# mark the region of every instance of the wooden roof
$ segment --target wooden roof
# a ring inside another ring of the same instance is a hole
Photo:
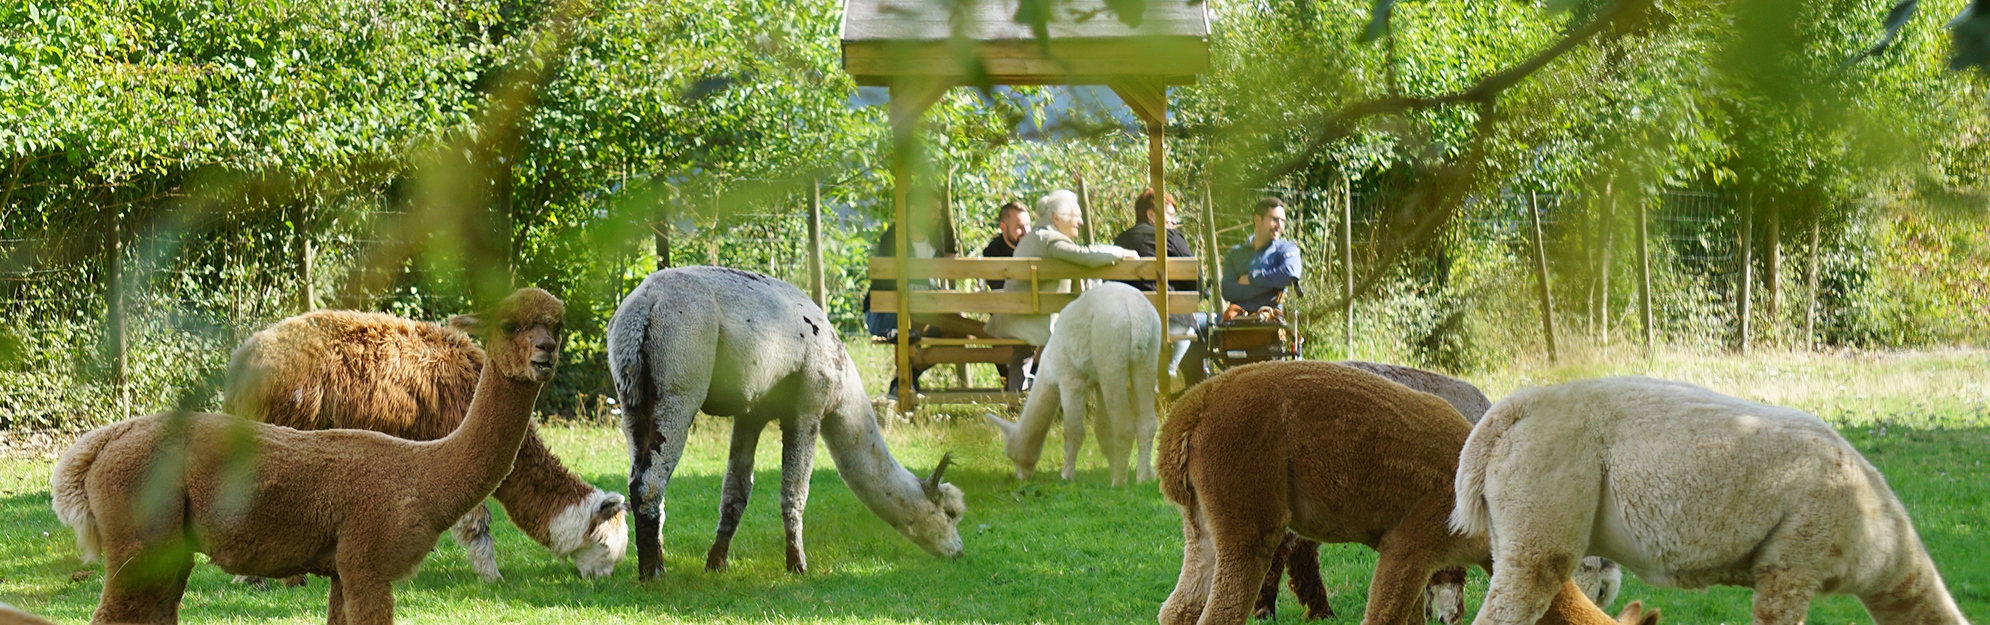
[[[1165,84],[1187,84],[1208,67],[1206,0],[1150,0],[1138,26],[1129,27],[1100,0],[1071,0],[1057,3],[1048,27],[1050,38],[1048,54],[1028,25],[1014,21],[1018,0],[963,1],[960,15],[951,15],[946,0],[846,0],[841,39],[845,69],[861,85],[883,85],[897,78],[934,78],[957,84],[968,78],[969,59],[978,59],[987,75],[997,84],[1105,84],[1116,78],[1143,77]],[[958,25],[961,36],[973,45],[958,49],[951,40]]]

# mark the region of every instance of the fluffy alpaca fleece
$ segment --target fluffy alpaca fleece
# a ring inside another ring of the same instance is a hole
[[[84,434],[55,464],[52,480],[53,507],[59,519],[75,531],[85,562],[102,558],[106,572],[100,604],[92,620],[101,623],[174,623],[195,553],[204,553],[223,571],[268,578],[314,573],[330,578],[329,624],[393,622],[392,581],[410,578],[444,531],[493,492],[512,469],[541,386],[553,377],[565,306],[545,291],[524,288],[503,300],[479,325],[491,352],[461,427],[437,441],[415,442],[365,430],[300,431],[219,414],[164,413],[122,421]]]
[[[1819,593],[1855,595],[1878,625],[1966,624],[1919,539],[1907,514],[1880,474],[1829,425],[1804,412],[1728,397],[1688,384],[1637,377],[1618,377],[1521,390],[1497,404],[1473,432],[1462,453],[1456,478],[1454,528],[1477,537],[1491,535],[1497,569],[1477,625],[1524,623],[1544,609],[1550,579],[1565,576],[1579,555],[1607,556],[1654,585],[1688,588],[1730,585],[1754,588],[1754,623],[1792,625],[1803,621],[1812,597]]]
[[[1262,363],[1233,369],[1194,387],[1176,404],[1161,433],[1159,472],[1162,491],[1182,511],[1185,547],[1181,579],[1159,613],[1161,624],[1244,624],[1285,529],[1319,542],[1359,542],[1379,551],[1380,559],[1370,589],[1364,625],[1405,625],[1419,621],[1423,587],[1437,569],[1466,564],[1492,565],[1486,538],[1454,535],[1446,525],[1452,502],[1450,481],[1470,426],[1448,403],[1367,372],[1331,363],[1294,361]],[[1571,583],[1555,596],[1558,609],[1542,622],[1607,623],[1611,621]]]
[[[347,311],[317,311],[283,320],[250,336],[231,356],[224,412],[277,425],[306,430],[346,428],[371,430],[410,440],[434,440],[450,434],[463,420],[486,357],[483,351],[460,329],[378,313]],[[622,496],[598,490],[564,467],[533,430],[528,430],[512,472],[494,494],[514,524],[557,556],[571,560],[583,577],[607,577],[625,555],[626,539]],[[501,581],[485,507],[481,504],[451,532],[467,551],[473,569],[486,581]]]
[[[1284,573],[1290,571],[1290,588],[1305,610],[1305,618],[1313,620],[1334,616],[1323,583],[1318,574],[1317,543],[1289,533],[1273,559],[1273,565],[1266,577],[1255,612],[1261,618],[1270,618],[1275,615],[1278,584]],[[1447,402],[1471,423],[1477,424],[1492,404],[1478,388],[1466,381],[1409,366],[1363,361],[1342,361],[1337,364],[1374,373],[1413,390],[1431,394]],[[1467,572],[1461,567],[1438,570],[1425,588],[1426,617],[1451,625],[1461,624],[1465,611],[1464,587]],[[1621,580],[1621,571],[1615,564],[1598,557],[1585,557],[1571,577],[1586,595],[1599,606],[1607,606],[1614,602]]]
[[[0,625],[53,625],[52,622],[2,602],[0,602]]]
[[[818,435],[827,448],[845,484],[867,508],[931,555],[952,558],[963,552],[957,526],[966,506],[960,489],[942,481],[946,458],[923,480],[891,457],[856,367],[822,310],[791,284],[759,274],[720,267],[686,267],[654,272],[621,302],[607,328],[607,351],[612,375],[624,409],[623,424],[631,456],[630,497],[635,523],[639,578],[648,580],[662,574],[661,539],[664,494],[682,453],[693,419],[699,412],[735,419],[716,538],[706,557],[707,569],[725,569],[731,541],[752,490],[754,456],[761,434],[770,422],[780,423],[782,443],[781,511],[786,533],[787,568],[794,573],[806,571],[803,522]]]
[[[991,415],[984,417],[1004,434],[1006,455],[1015,462],[1019,479],[1031,478],[1052,422],[1061,409],[1064,427],[1065,456],[1061,474],[1066,481],[1074,478],[1077,456],[1083,441],[1087,399],[1096,393],[1105,414],[1093,422],[1101,450],[1108,459],[1113,486],[1126,485],[1128,454],[1137,451],[1137,478],[1142,482],[1153,479],[1152,442],[1158,425],[1155,410],[1162,325],[1152,303],[1138,290],[1123,283],[1107,282],[1084,292],[1061,312],[1043,352],[1044,363],[1017,423]]]

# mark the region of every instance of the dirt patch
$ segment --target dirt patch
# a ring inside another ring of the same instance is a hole
[[[72,444],[74,440],[81,433],[40,430],[0,430],[0,458],[53,460]]]

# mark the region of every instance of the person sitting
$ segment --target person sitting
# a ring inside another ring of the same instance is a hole
[[[1135,199],[1134,207],[1137,224],[1118,234],[1114,240],[1115,244],[1133,251],[1143,258],[1154,258],[1156,231],[1154,214],[1155,194],[1150,188]],[[1202,367],[1203,358],[1190,359],[1184,366],[1184,359],[1200,341],[1183,340],[1174,342],[1169,369],[1179,371],[1186,386],[1192,386],[1207,376]],[[1167,255],[1172,258],[1182,257],[1193,258],[1194,254],[1185,237],[1179,232],[1175,199],[1170,194],[1165,201],[1162,221],[1166,227]],[[1198,313],[1170,314],[1168,333],[1172,335],[1194,334],[1201,323]],[[1196,280],[1170,280],[1170,291],[1197,292]],[[1155,291],[1155,282],[1150,280],[1132,280],[1123,282],[1144,291]]]
[[[1038,215],[1031,231],[1020,239],[1015,248],[1014,258],[1038,257],[1063,261],[1087,267],[1103,267],[1139,257],[1131,250],[1108,244],[1080,245],[1073,240],[1081,231],[1084,222],[1076,193],[1060,189],[1045,196],[1037,202]],[[1001,313],[992,315],[986,329],[995,336],[1018,339],[1039,348],[1049,341],[1055,319],[1055,313],[1035,314]],[[1013,392],[1023,389],[1023,364],[1033,350],[1018,349],[1009,364],[1009,371],[1018,372],[1006,381],[1006,389]],[[1037,285],[1040,292],[1070,293],[1070,280],[1044,280]],[[1032,285],[1027,281],[1010,280],[1004,286],[1004,292],[1028,293]]]
[[[1248,312],[1255,312],[1264,307],[1279,308],[1284,290],[1298,281],[1302,270],[1301,254],[1296,245],[1289,240],[1281,238],[1286,221],[1284,203],[1276,197],[1266,197],[1258,202],[1254,210],[1253,222],[1254,230],[1250,240],[1227,251],[1222,268],[1222,291],[1224,299]]]
[[[938,210],[911,210],[912,227],[907,234],[910,251],[908,258],[953,258],[957,256],[957,244],[949,229],[942,227],[937,218]],[[990,336],[983,323],[955,313],[914,313],[911,318],[911,340],[916,341],[922,337],[946,337],[957,338]],[[894,280],[873,280],[863,302],[867,329],[874,337],[896,340],[898,319],[896,313],[874,312],[875,302],[881,302],[880,297],[894,297],[897,286]],[[896,250],[897,223],[884,229],[872,257],[894,257]],[[931,290],[935,287],[931,280],[917,280],[910,283],[911,290]],[[917,367],[913,373],[914,389],[918,388],[918,377],[927,367]],[[897,379],[894,375],[890,393],[895,392]]]
[[[1028,232],[1031,218],[1030,210],[1019,202],[1011,201],[1001,206],[998,213],[997,232],[981,252],[981,258],[1009,258],[1014,256],[1015,247]],[[1004,289],[1004,280],[985,280],[986,284],[991,291]]]

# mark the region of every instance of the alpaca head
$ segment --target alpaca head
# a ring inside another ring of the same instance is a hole
[[[963,554],[963,545],[956,528],[965,511],[964,496],[958,488],[941,480],[951,461],[951,454],[947,453],[941,460],[932,473],[921,483],[924,499],[913,503],[913,511],[897,529],[910,540],[936,557],[953,558]]]
[[[569,558],[583,578],[606,577],[612,574],[616,566],[625,558],[628,533],[626,526],[626,504],[623,495],[596,490],[581,501],[563,510],[549,525],[554,551]]]
[[[561,342],[564,303],[544,290],[528,287],[520,289],[502,300],[491,311],[473,315],[460,315],[450,318],[449,324],[484,339],[488,362],[498,373],[515,380],[543,383],[552,380]]]
[[[1661,612],[1657,609],[1646,610],[1640,601],[1633,601],[1617,616],[1616,621],[1621,625],[1659,625]]]
[[[1466,581],[1466,572],[1461,568],[1447,568],[1435,572],[1424,589],[1425,596],[1426,620],[1436,620],[1447,625],[1460,625],[1463,619],[1464,609],[1464,588]]]

